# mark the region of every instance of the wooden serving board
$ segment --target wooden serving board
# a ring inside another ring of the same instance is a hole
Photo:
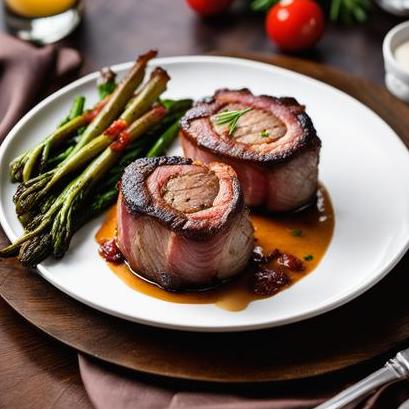
[[[69,346],[88,355],[131,369],[147,373],[187,379],[220,382],[250,382],[297,379],[326,373],[365,361],[399,347],[409,336],[409,253],[402,260],[384,280],[358,299],[330,313],[296,324],[274,329],[243,333],[217,334],[201,334],[157,329],[125,321],[96,311],[70,298],[52,286],[33,271],[24,268],[14,259],[0,260],[0,294],[11,306],[36,327]],[[391,95],[382,87],[320,65],[292,58],[234,54],[234,56],[255,59],[294,70],[324,81],[350,94],[370,107],[388,122],[409,146],[409,108]],[[0,228],[0,246],[8,241]]]

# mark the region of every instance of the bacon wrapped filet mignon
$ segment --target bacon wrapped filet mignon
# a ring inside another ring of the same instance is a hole
[[[126,168],[121,180],[118,207],[117,245],[133,271],[164,288],[171,290],[209,288],[238,274],[247,267],[254,245],[253,230],[237,176],[231,167],[222,163],[211,163],[206,165],[200,162],[178,157],[140,158]]]
[[[218,90],[212,98],[198,103],[182,119],[181,135],[184,155],[204,162],[221,161],[228,164],[234,168],[241,183],[247,205],[251,207],[262,207],[274,212],[283,212],[297,209],[312,202],[315,198],[318,182],[318,166],[321,143],[310,118],[306,113],[304,107],[293,98],[279,98],[268,96],[255,96],[248,89],[236,90]],[[244,112],[239,118],[232,132],[231,123],[219,124],[220,114],[227,111]]]

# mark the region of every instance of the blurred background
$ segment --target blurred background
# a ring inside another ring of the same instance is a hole
[[[228,9],[220,11],[216,16],[202,17],[203,9],[211,5],[215,0],[190,1],[190,5],[186,0],[120,0],[115,2],[107,0],[85,0],[82,21],[74,32],[61,42],[80,51],[84,59],[82,71],[88,72],[105,65],[131,60],[143,50],[151,48],[158,48],[161,56],[192,54],[202,54],[215,51],[252,52],[272,54],[280,53],[289,54],[331,65],[348,72],[381,83],[384,77],[382,50],[382,42],[387,32],[395,25],[405,20],[404,16],[393,15],[380,8],[376,2],[368,0],[347,0],[345,4],[353,4],[349,16],[338,15],[332,22],[329,14],[332,1],[342,4],[343,0],[324,0],[320,5],[325,15],[325,30],[319,42],[306,51],[284,52],[267,36],[265,27],[266,11],[253,11],[254,7],[260,10],[268,9],[275,1],[262,0],[252,5],[250,0],[236,0]],[[6,31],[6,12],[4,7],[1,12],[1,30]],[[37,0],[25,0],[32,5]],[[24,0],[20,0],[15,2],[24,4]],[[59,0],[65,3],[71,0]],[[362,13],[357,7],[362,8]]]

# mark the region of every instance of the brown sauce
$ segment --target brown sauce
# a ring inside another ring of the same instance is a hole
[[[251,214],[251,220],[255,229],[255,236],[258,244],[267,253],[277,248],[282,251],[296,256],[304,261],[304,270],[300,272],[288,272],[292,284],[311,272],[317,266],[327,250],[333,234],[335,221],[333,208],[327,191],[321,186],[318,193],[318,200],[316,205],[293,214],[282,216],[268,216],[255,213]],[[212,304],[229,311],[239,311],[245,309],[251,301],[269,297],[257,295],[250,291],[249,278],[246,274],[233,281],[211,290],[200,292],[175,293],[164,290],[144,280],[133,273],[125,263],[119,264],[107,263],[112,271],[131,288],[143,294],[169,302],[192,304]],[[108,212],[103,224],[95,236],[99,245],[114,237],[116,226],[116,208],[115,206]]]

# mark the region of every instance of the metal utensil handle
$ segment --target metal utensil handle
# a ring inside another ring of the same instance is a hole
[[[388,364],[386,366],[370,375],[354,385],[340,393],[328,401],[315,408],[316,409],[340,409],[353,402],[357,402],[362,399],[375,389],[394,380],[396,380],[400,378],[399,374]]]

